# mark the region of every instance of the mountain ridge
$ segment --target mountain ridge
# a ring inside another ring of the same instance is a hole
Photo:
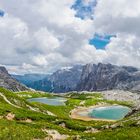
[[[77,88],[77,90],[99,91],[105,90],[118,89],[128,90],[135,89],[135,85],[133,84],[139,85],[140,83],[140,73],[139,69],[135,68],[136,67],[126,66],[118,66],[110,64],[104,64],[100,63],[96,65],[94,64],[88,64],[83,67],[83,71],[81,76],[80,83],[78,83]],[[140,90],[140,89],[136,89],[136,90]]]
[[[76,65],[72,67],[67,68],[58,70],[52,74],[40,80],[36,81],[32,83],[31,87],[37,90],[41,90],[46,91],[60,93],[72,91],[99,91],[115,89],[132,90],[136,91],[140,91],[140,70],[137,68],[130,66],[119,66],[110,64],[106,64],[100,63],[96,64],[90,63],[91,64],[81,65]]]
[[[2,87],[8,89],[12,91],[20,91],[29,90],[27,87],[20,83],[9,74],[5,67],[1,66],[0,67],[0,87]]]

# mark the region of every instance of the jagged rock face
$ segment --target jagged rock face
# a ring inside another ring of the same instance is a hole
[[[131,89],[136,90],[140,90],[140,72],[138,69],[131,67],[121,67],[109,64],[103,64],[99,63],[98,65],[92,64],[88,64],[83,67],[83,69],[80,81],[78,85],[77,86],[77,90],[83,91],[81,90],[94,91],[98,91],[114,89],[127,89],[127,90]]]
[[[82,66],[77,65],[71,68],[62,69],[57,71],[51,75],[49,79],[52,83],[52,91],[55,92],[66,92],[75,90],[78,82],[79,82],[81,76],[82,70]]]
[[[0,67],[0,87],[2,87],[8,89],[12,91],[21,91],[28,90],[28,88],[27,87],[23,85],[18,82],[13,78],[11,76],[8,72],[4,67]]]

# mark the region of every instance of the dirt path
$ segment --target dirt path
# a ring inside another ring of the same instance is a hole
[[[6,97],[7,96],[4,96],[1,92],[0,95],[6,102],[12,106],[18,108],[22,108],[19,106],[15,105],[9,101]]]
[[[9,104],[14,107],[18,108],[22,108],[21,107],[14,104],[9,101],[4,94],[0,92],[0,96]],[[46,114],[46,113],[44,113],[37,108],[36,109],[28,105],[29,109],[33,111],[38,112],[45,114]],[[49,115],[54,116],[56,116],[56,115],[49,111],[47,111],[48,116]]]

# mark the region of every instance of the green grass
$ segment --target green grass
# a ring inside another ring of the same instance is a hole
[[[4,119],[0,120],[0,139],[3,140],[30,140],[34,138],[44,138],[48,135],[46,134],[42,131],[41,131],[40,127],[35,127],[34,125],[30,124],[31,125],[23,124],[19,123],[15,121],[11,121],[3,120]]]
[[[135,120],[131,120],[132,117],[140,117],[140,112],[137,113],[124,119],[127,121],[123,122],[123,120],[118,121],[119,123],[123,123],[123,127],[118,128],[114,129],[107,129],[103,130],[101,126],[107,125],[111,125],[115,122],[92,121],[87,122],[85,121],[71,119],[69,116],[70,111],[76,107],[81,105],[79,104],[84,101],[84,106],[90,106],[95,105],[102,102],[109,104],[119,104],[131,107],[134,104],[130,102],[124,102],[112,101],[104,100],[100,93],[92,93],[82,94],[78,95],[74,93],[70,93],[64,96],[68,99],[65,106],[52,106],[44,104],[38,103],[31,103],[27,101],[28,98],[47,97],[53,97],[53,94],[38,92],[20,92],[14,93],[0,87],[0,92],[3,93],[10,102],[21,107],[22,108],[17,108],[10,105],[0,96],[0,114],[3,118],[0,121],[0,140],[24,140],[43,139],[49,135],[41,130],[46,129],[56,129],[59,133],[69,135],[69,140],[72,140],[74,136],[79,135],[81,140],[90,140],[94,139],[99,140],[140,140],[140,127],[136,125],[137,121]],[[89,127],[91,127],[99,130],[99,133],[85,133],[84,131],[88,130]],[[9,122],[6,118],[7,113],[11,113],[15,114],[15,118]],[[37,112],[30,110],[29,106],[33,108],[38,108],[40,112]],[[57,116],[51,116],[44,113],[50,111]],[[25,122],[27,118],[33,121],[30,123]],[[63,123],[65,124],[65,128],[59,126]],[[128,122],[127,119],[131,119]]]
[[[91,99],[89,99],[85,101],[85,106],[89,106],[96,105],[101,102],[102,102],[104,101],[99,99],[93,98]]]
[[[94,137],[96,137],[96,140],[102,140],[102,138],[105,140],[111,140],[109,139],[114,140],[139,140],[140,138],[140,133],[139,135],[140,129],[140,127],[128,127],[124,128],[120,128],[115,130],[105,131],[104,131],[100,133],[95,134]]]
[[[85,99],[96,98],[102,98],[102,97],[101,93],[96,93],[92,92],[94,93],[79,93],[81,94],[74,93],[70,93],[66,95],[69,96],[74,99],[87,100]]]
[[[28,92],[24,91],[26,92],[22,91],[24,92],[17,92],[19,93],[16,92],[17,95],[18,93],[18,96],[23,98],[26,99],[32,98],[45,97],[52,97],[52,94],[45,92],[37,92],[29,91],[31,92],[27,91]]]

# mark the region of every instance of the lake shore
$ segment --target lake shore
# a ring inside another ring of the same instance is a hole
[[[116,120],[103,119],[99,118],[95,118],[88,116],[88,113],[90,113],[90,110],[98,107],[106,107],[110,105],[93,105],[95,106],[85,107],[78,107],[74,109],[70,112],[70,116],[72,119],[76,119],[86,121],[91,121],[95,120],[98,121],[102,121],[115,122]],[[86,113],[86,115],[80,115],[81,112]]]

